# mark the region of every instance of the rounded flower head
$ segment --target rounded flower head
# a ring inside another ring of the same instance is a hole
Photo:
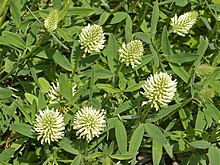
[[[101,134],[104,129],[106,125],[105,114],[104,110],[97,110],[92,107],[84,107],[76,113],[74,120],[74,124],[73,129],[79,130],[75,133],[80,137],[77,138],[82,138],[87,140],[88,142],[92,140],[95,136],[97,137]]]
[[[211,88],[206,87],[202,89],[198,92],[198,95],[201,101],[204,102],[212,102],[213,97],[214,99],[215,93]]]
[[[46,110],[42,111],[42,110],[39,111],[39,115],[36,115],[36,119],[34,125],[34,129],[38,135],[36,140],[40,140],[42,145],[43,144],[46,143],[50,144],[52,142],[62,138],[64,134],[65,127],[64,123],[64,119],[62,115],[57,111],[59,110],[54,111],[53,109],[49,110],[47,106]]]
[[[143,55],[144,51],[143,45],[141,41],[139,40],[135,40],[133,41],[132,41],[127,44],[123,43],[121,48],[119,50],[119,55],[121,62],[125,62],[126,64],[126,66],[131,65],[133,69],[134,68],[135,68],[137,64],[140,64],[141,59]]]
[[[176,14],[175,14],[173,18],[171,18],[171,26],[173,26],[173,32],[176,33],[181,36],[185,36],[185,34],[189,34],[188,33],[191,28],[196,22],[198,16],[198,12],[196,11],[190,11],[192,12],[188,12],[182,15],[178,18]]]
[[[147,103],[148,103],[157,110],[167,105],[170,103],[175,94],[176,90],[176,86],[177,84],[176,80],[172,81],[172,77],[166,73],[159,72],[161,73],[157,74],[151,75],[150,76],[145,82],[143,86],[144,91],[142,94],[146,96],[148,100]]]
[[[59,16],[58,11],[54,9],[55,10],[51,10],[48,17],[46,18],[44,22],[45,28],[49,31],[54,31],[57,27],[59,20]]]
[[[212,66],[206,64],[202,64],[198,66],[195,70],[196,74],[202,77],[208,76],[212,74],[214,72],[215,68]]]
[[[86,49],[83,51],[90,53],[95,52],[99,52],[104,48],[104,44],[105,40],[104,33],[102,27],[99,25],[92,25],[88,24],[87,26],[83,28],[79,36],[79,40],[82,49]]]

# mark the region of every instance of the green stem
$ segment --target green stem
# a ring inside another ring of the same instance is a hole
[[[88,155],[88,142],[89,141],[85,140],[84,151],[84,161],[85,165],[89,164],[88,163],[86,159],[86,158]]]
[[[151,107],[149,106],[147,106],[144,111],[143,114],[143,116],[140,120],[142,124],[145,120],[147,116],[151,109]]]
[[[119,73],[124,65],[124,63],[121,63],[118,68],[116,74],[115,79],[113,79],[113,85],[114,87],[117,82],[119,77]]]
[[[85,140],[85,144],[84,155],[86,158],[88,155],[88,142],[89,141]]]
[[[4,81],[14,73],[14,72],[19,66],[24,64],[26,59],[27,59],[33,55],[33,54],[39,47],[45,38],[46,38],[48,34],[46,31],[39,40],[38,42],[30,52],[29,52],[23,57],[17,61],[18,62],[14,64],[14,66],[10,72],[1,79],[0,80],[0,84],[3,80]]]
[[[122,2],[111,11],[110,14],[113,14],[114,13],[122,7],[125,3],[125,1]]]

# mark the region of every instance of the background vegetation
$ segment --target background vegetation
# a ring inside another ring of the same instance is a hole
[[[219,148],[220,136],[220,116],[219,105],[220,87],[219,83],[220,75],[219,65],[220,61],[219,46],[220,0],[165,0],[161,1],[145,0],[73,0],[55,0],[51,1],[43,0],[0,0],[0,117],[0,164],[131,164],[136,164],[137,154],[147,156],[142,161],[154,162],[152,164],[170,164],[175,161],[181,164],[208,164],[215,165],[220,164],[220,152]],[[152,74],[161,71],[166,72],[172,75],[173,79],[177,79],[177,90],[174,100],[166,107],[157,111],[147,105],[142,106],[142,101],[147,99],[141,94],[143,82]],[[99,138],[94,138],[87,147],[84,140],[78,139],[72,127],[73,118],[76,111],[85,106],[92,106],[98,109],[104,109],[107,113],[107,128]],[[59,141],[53,143],[49,146],[40,144],[32,130],[35,114],[47,107],[59,109],[63,113],[65,124],[65,136]],[[101,25],[106,37],[105,48],[99,53],[88,54],[84,57],[78,41],[80,30],[89,23]],[[134,69],[121,64],[118,55],[118,50],[123,42],[128,42],[134,39],[140,39],[144,44],[144,54],[142,62]],[[180,15],[194,10],[200,13],[196,23],[186,36],[182,37],[172,32],[171,19],[175,14]],[[44,27],[44,22],[52,8],[60,11],[58,28],[52,32],[48,32]],[[64,101],[54,104],[50,104],[48,95],[52,82],[60,82],[60,93]],[[201,63],[212,67],[214,71],[201,69]],[[76,95],[72,95],[71,89],[77,83]],[[202,90],[208,88],[209,92]]]

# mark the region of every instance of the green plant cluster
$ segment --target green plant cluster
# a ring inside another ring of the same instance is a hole
[[[0,155],[0,164],[70,164],[74,165],[83,164],[133,164],[131,165],[151,162],[155,165],[177,162],[181,164],[207,164],[216,165],[220,164],[220,107],[219,103],[220,89],[220,45],[219,41],[220,27],[220,0],[214,0],[92,0],[55,0],[51,1],[43,0],[0,0]],[[172,101],[169,105],[156,111],[153,107],[147,104],[143,105],[142,102],[147,101],[142,87],[149,75],[165,71],[177,81],[177,91]],[[76,132],[73,128],[73,123],[76,112],[86,106],[91,106],[97,109],[105,109],[107,123],[105,129],[100,136],[88,143],[83,139],[77,139]],[[65,130],[64,137],[56,142],[43,145],[37,139],[37,134],[32,130],[37,114],[48,107],[58,109],[64,115]],[[85,53],[79,42],[79,35],[82,29],[89,24],[96,24],[101,26],[105,34],[106,39],[104,48],[101,52]],[[124,42],[128,43],[133,40],[139,40],[143,42],[144,54],[139,64],[133,68],[120,62],[118,50]],[[184,37],[174,33],[171,25],[171,19],[175,14],[179,16],[189,11],[197,11],[199,15],[196,22],[190,30]],[[50,31],[45,28],[44,22],[54,8],[58,13],[58,26]],[[58,102],[50,102],[49,93],[52,83],[60,83],[60,98]],[[144,155],[150,159],[138,160],[139,155]],[[77,86],[74,95],[72,90],[75,85]]]

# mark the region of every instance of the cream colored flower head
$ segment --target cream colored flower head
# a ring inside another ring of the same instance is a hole
[[[57,108],[54,112],[54,109],[49,110],[48,106],[45,110],[40,110],[38,115],[36,115],[36,117],[34,125],[34,129],[37,134],[38,134],[37,139],[41,141],[41,144],[47,143],[50,144],[51,142],[58,141],[58,139],[61,139],[64,135],[65,126],[64,121],[63,115],[59,113]]]
[[[57,27],[59,20],[59,14],[58,10],[54,9],[50,11],[49,16],[45,19],[44,23],[45,27],[48,31],[53,31],[58,28]]]
[[[143,45],[141,41],[139,40],[135,40],[133,41],[132,41],[126,44],[127,43],[123,43],[121,48],[117,51],[119,51],[119,57],[121,62],[125,62],[126,66],[127,66],[131,65],[133,69],[134,68],[139,64],[142,63],[139,61],[141,61],[144,51]]]
[[[106,126],[105,111],[103,110],[99,110],[95,109],[92,107],[84,107],[78,111],[77,112],[75,116],[74,121],[73,129],[75,129],[77,130],[76,135],[77,133],[78,138],[86,139],[89,143],[94,137],[99,137],[99,136],[102,132]]]
[[[189,33],[189,31],[196,22],[196,21],[198,17],[198,12],[196,11],[190,11],[192,12],[188,12],[178,17],[177,18],[177,14],[176,13],[172,19],[171,17],[171,25],[173,28],[173,32],[176,33],[181,36],[184,36]]]
[[[174,96],[177,89],[176,88],[177,84],[176,80],[172,80],[172,77],[166,73],[161,72],[158,74],[150,75],[150,77],[148,77],[143,86],[144,92],[141,93],[149,100],[145,102],[143,102],[143,104],[147,103],[152,107],[153,107],[157,110],[167,105],[171,102]]]
[[[87,26],[83,28],[79,36],[79,41],[81,45],[81,48],[85,50],[83,51],[86,53],[99,52],[103,49],[105,45],[104,46],[105,39],[103,30],[101,26],[99,25],[92,25],[88,24]]]
[[[53,103],[62,102],[64,99],[60,93],[60,85],[57,79],[56,82],[52,82],[52,84],[48,93],[48,94],[50,98],[50,103]],[[72,95],[75,95],[76,91],[77,85],[74,85],[72,88]]]

